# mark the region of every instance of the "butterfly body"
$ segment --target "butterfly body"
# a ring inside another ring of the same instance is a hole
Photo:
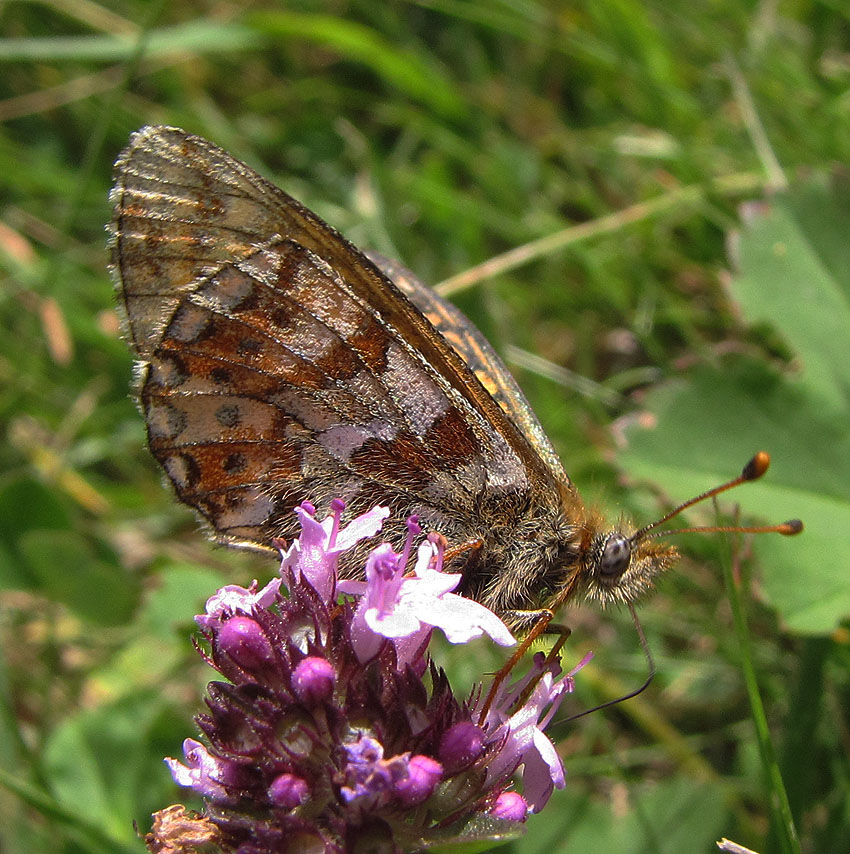
[[[652,577],[672,563],[676,552],[656,543],[641,544],[623,560],[625,535],[605,531],[598,516],[587,511],[520,390],[492,348],[459,311],[405,271],[377,257],[368,258],[309,210],[211,143],[174,128],[154,127],[137,132],[116,164],[112,252],[114,269],[131,344],[139,360],[138,387],[150,447],[183,502],[197,509],[223,544],[270,549],[275,537],[292,538],[298,530],[292,509],[306,499],[325,511],[333,498],[342,498],[353,515],[381,503],[393,510],[387,540],[402,540],[404,517],[416,513],[424,529],[441,531],[453,546],[476,542],[476,548],[460,549],[452,568],[464,572],[464,590],[519,626],[523,614],[556,607],[583,591],[603,601],[629,601],[650,587]]]

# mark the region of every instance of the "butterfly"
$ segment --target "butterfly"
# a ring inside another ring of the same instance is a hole
[[[488,342],[457,309],[396,264],[362,252],[304,206],[214,144],[176,128],[156,126],[137,131],[116,162],[111,233],[112,265],[130,344],[138,360],[138,391],[150,448],[180,499],[207,520],[216,540],[227,545],[271,550],[277,538],[291,539],[299,533],[293,508],[308,499],[321,513],[338,497],[354,515],[379,504],[391,507],[388,538],[403,539],[405,516],[416,514],[423,528],[441,532],[456,548],[450,569],[464,573],[463,590],[521,629],[581,593],[606,603],[629,603],[652,588],[654,578],[675,562],[677,550],[633,530],[607,529],[598,513],[586,508],[519,387]]]

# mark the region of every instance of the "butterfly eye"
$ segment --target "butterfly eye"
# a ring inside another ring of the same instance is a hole
[[[604,544],[599,564],[599,573],[604,580],[615,581],[626,571],[631,560],[632,548],[630,540],[621,534],[610,534]]]

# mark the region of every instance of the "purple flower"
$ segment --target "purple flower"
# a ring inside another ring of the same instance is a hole
[[[257,609],[269,608],[275,601],[282,582],[279,577],[270,581],[262,590],[257,591],[257,580],[253,581],[251,587],[247,589],[236,585],[227,585],[215,593],[206,603],[206,613],[195,617],[195,621],[201,629],[209,629],[225,618],[237,614],[243,614],[250,615]]]
[[[408,520],[408,535],[399,553],[386,543],[373,548],[362,565],[365,581],[337,580],[337,566],[344,555],[346,572],[353,571],[350,548],[378,531],[388,511],[379,507],[342,526],[343,503],[335,500],[323,522],[307,502],[297,509],[303,535],[282,552],[281,577],[259,590],[255,581],[249,589],[228,585],[208,600],[205,614],[196,619],[205,639],[203,656],[228,680],[208,684],[207,711],[196,719],[207,743],[186,739],[183,762],[166,759],[175,781],[204,797],[205,813],[196,820],[167,821],[168,809],[161,812],[147,841],[152,851],[166,844],[213,836],[226,854],[266,854],[313,849],[335,854],[379,845],[393,851],[412,851],[468,835],[481,815],[489,816],[483,827],[521,825],[529,812],[540,811],[555,786],[564,786],[563,764],[543,731],[572,685],[574,671],[558,679],[559,666],[537,657],[529,674],[495,692],[486,715],[481,715],[489,692],[479,687],[468,701],[457,700],[444,673],[431,662],[426,651],[435,626],[453,643],[464,643],[485,633],[502,646],[515,642],[503,623],[483,606],[454,593],[461,576],[442,572],[446,541],[435,534],[415,548],[421,530],[415,517]],[[516,771],[522,769],[522,794],[513,791]]]
[[[395,786],[395,792],[405,806],[413,806],[428,800],[443,776],[444,770],[441,764],[432,758],[424,755],[414,755],[407,761],[407,776],[398,780]]]
[[[470,721],[460,721],[445,732],[441,739],[438,751],[438,756],[445,766],[453,770],[458,771],[468,767],[475,761],[480,758],[485,748],[485,732],[478,726]]]
[[[397,755],[384,760],[384,746],[376,739],[359,732],[354,741],[344,745],[346,760],[340,776],[343,783],[340,790],[343,799],[349,803],[358,799],[368,799],[370,807],[374,809],[389,802],[394,795],[396,785],[408,776],[408,755]]]
[[[385,507],[376,507],[355,519],[344,528],[340,526],[341,516],[345,503],[335,498],[331,503],[332,514],[320,523],[316,520],[314,507],[306,502],[295,510],[302,527],[302,534],[282,556],[281,571],[285,578],[288,570],[296,580],[302,577],[306,579],[321,597],[327,601],[333,599],[336,583],[336,568],[339,554],[351,548],[360,540],[374,536],[379,531],[390,510]]]
[[[315,705],[330,698],[333,691],[336,675],[332,665],[325,658],[311,656],[304,659],[297,664],[292,674],[292,683],[295,695],[303,703],[307,705]]]
[[[438,537],[431,537],[419,547],[413,577],[403,577],[412,537],[410,531],[404,551],[399,555],[387,544],[383,544],[373,551],[366,564],[366,581],[341,580],[338,588],[344,592],[361,595],[352,626],[352,639],[359,658],[365,661],[376,655],[384,638],[393,639],[400,661],[411,664],[433,627],[440,628],[451,643],[465,643],[486,633],[498,644],[506,646],[514,644],[515,640],[503,622],[486,608],[473,600],[451,593],[463,579],[460,574],[443,573],[444,541]]]
[[[486,723],[490,728],[502,733],[504,738],[503,748],[488,766],[488,780],[498,780],[507,772],[521,766],[525,800],[531,812],[539,812],[545,805],[555,788],[564,788],[565,778],[563,763],[553,744],[543,731],[556,713],[564,697],[574,690],[574,675],[592,658],[589,653],[575,668],[559,680],[554,679],[561,667],[553,663],[546,663],[542,652],[534,657],[534,666],[528,674],[497,695],[488,713]],[[507,713],[534,679],[537,680],[527,700],[512,714]]]
[[[274,656],[271,644],[260,625],[254,620],[248,617],[236,615],[223,623],[217,635],[218,644],[221,650],[225,652],[240,666],[249,671],[255,670],[270,662]]]
[[[181,764],[178,760],[167,757],[165,761],[171,771],[174,781],[179,785],[192,788],[205,797],[213,799],[228,797],[225,782],[229,775],[226,763],[211,755],[203,745],[195,740],[188,738],[183,741],[183,748],[186,765]]]
[[[347,760],[340,775],[342,781],[341,796],[349,803],[359,800],[361,808],[366,801],[371,809],[392,807],[394,803],[409,807],[424,802],[431,796],[444,775],[443,766],[431,757],[406,753],[385,758],[383,745],[375,739],[360,733],[355,740],[345,746]]]

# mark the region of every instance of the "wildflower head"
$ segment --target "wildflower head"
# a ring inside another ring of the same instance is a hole
[[[422,532],[415,517],[408,520],[408,535],[400,553],[383,543],[368,553],[359,582],[336,577],[340,556],[379,530],[389,511],[378,507],[343,526],[343,503],[334,501],[328,518],[318,521],[313,507],[305,502],[298,510],[303,535],[282,551],[281,576],[263,588],[228,586],[214,595],[197,621],[205,639],[203,655],[226,679],[208,685],[207,711],[196,719],[205,741],[185,740],[183,761],[166,759],[175,781],[200,793],[206,805],[200,829],[185,820],[168,824],[170,845],[178,832],[214,834],[221,851],[243,854],[313,850],[333,853],[361,849],[413,851],[441,842],[490,838],[521,831],[528,814],[541,810],[553,788],[564,785],[563,765],[543,730],[566,693],[572,689],[572,674],[558,680],[558,666],[538,660],[530,675],[498,692],[485,713],[481,687],[465,700],[456,698],[445,674],[429,659],[428,645],[435,628],[456,644],[485,634],[503,646],[515,642],[501,620],[478,603],[454,593],[461,576],[441,571],[446,542],[435,534],[416,544]],[[152,851],[162,841],[155,838],[157,824],[147,841]],[[523,792],[515,791],[519,768]]]

